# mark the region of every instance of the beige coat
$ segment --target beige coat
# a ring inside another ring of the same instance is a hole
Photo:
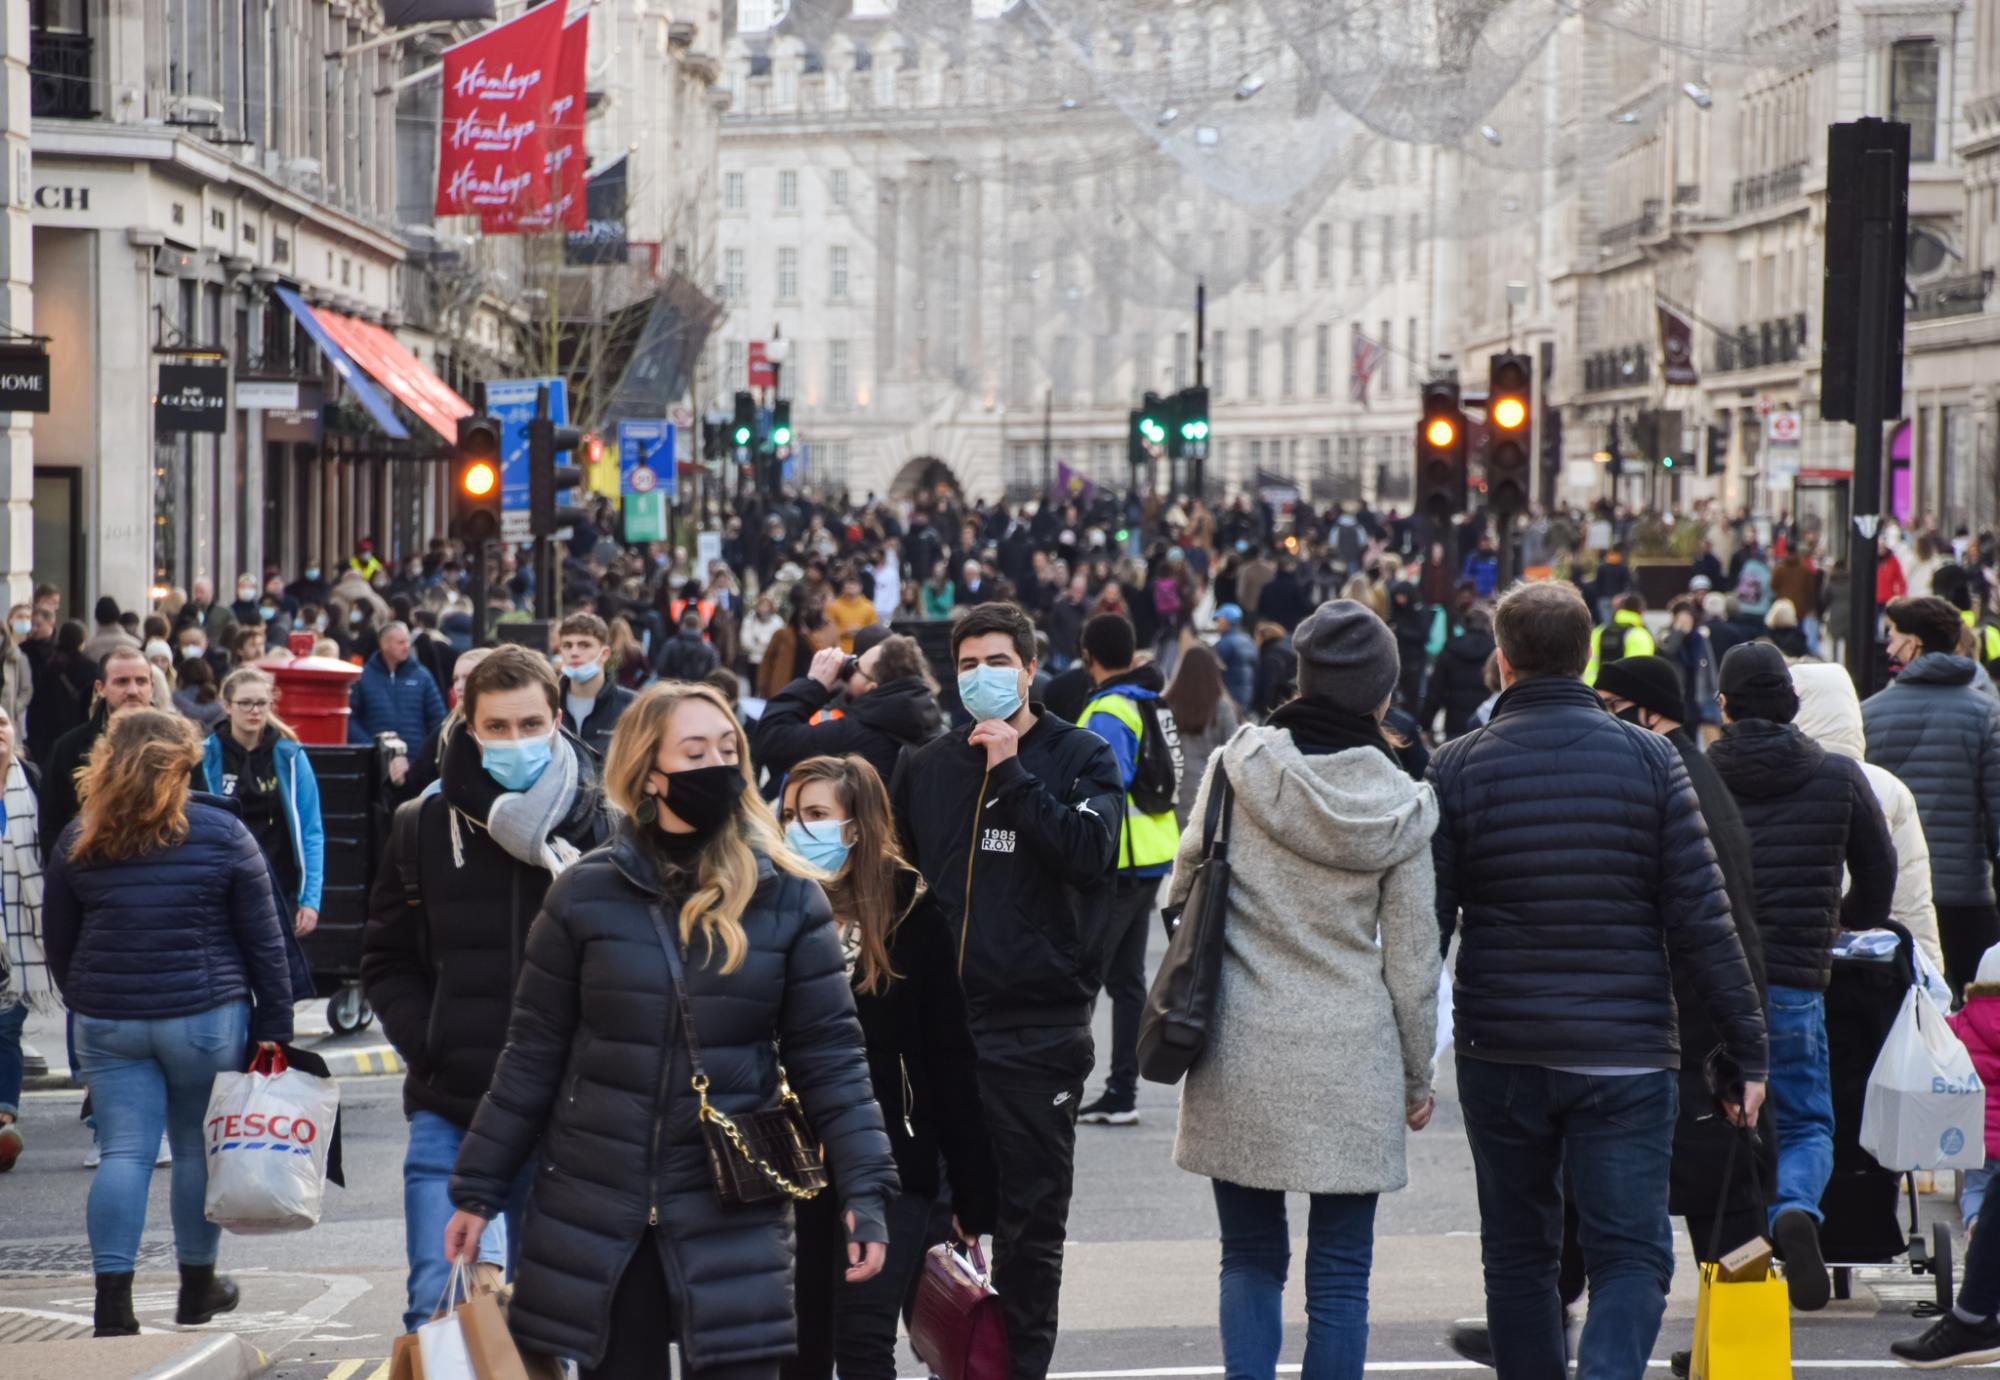
[[[1432,788],[1412,781],[1387,754],[1363,747],[1329,755],[1301,755],[1286,729],[1244,727],[1211,760],[1176,861],[1169,897],[1177,904],[1191,884],[1209,792],[1218,769],[1227,769],[1235,794],[1230,850],[1233,877],[1217,1024],[1183,1091],[1175,1159],[1183,1169],[1249,1187],[1312,1193],[1377,1194],[1405,1186],[1405,1111],[1430,1092],[1436,1033],[1435,1003],[1441,963],[1430,840],[1439,819]]]

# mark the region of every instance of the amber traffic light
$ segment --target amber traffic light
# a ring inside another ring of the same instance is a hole
[[[501,489],[501,424],[496,418],[477,414],[459,418],[453,458],[450,525],[452,533],[472,547],[498,538],[500,531]]]
[[[483,498],[494,491],[498,484],[498,472],[494,465],[483,459],[466,464],[460,475],[460,486],[470,498]]]
[[[1426,439],[1432,447],[1441,449],[1450,447],[1456,438],[1457,429],[1453,421],[1447,417],[1439,416],[1428,420],[1425,432]]]
[[[1518,397],[1503,397],[1493,404],[1491,419],[1498,428],[1509,431],[1518,429],[1526,422],[1527,410],[1525,403]]]

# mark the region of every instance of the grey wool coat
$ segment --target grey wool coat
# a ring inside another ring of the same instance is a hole
[[[1203,1056],[1190,1071],[1182,1094],[1175,1159],[1182,1169],[1248,1187],[1311,1193],[1363,1194],[1392,1191],[1405,1186],[1405,1106],[1429,1094],[1436,1042],[1435,1008],[1440,966],[1431,842],[1439,811],[1430,785],[1413,782],[1388,755],[1365,747],[1308,757],[1282,728],[1243,727],[1210,762],[1176,859],[1169,897],[1177,905],[1192,885],[1207,802],[1218,770],[1227,770],[1236,795],[1229,847],[1233,873],[1217,1022]]]

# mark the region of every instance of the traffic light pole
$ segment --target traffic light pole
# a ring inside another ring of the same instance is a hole
[[[472,606],[473,632],[472,645],[476,647],[484,645],[488,632],[488,593],[487,566],[492,550],[491,543],[480,541],[470,548],[470,583],[469,594]]]
[[[1206,302],[1205,279],[1198,279],[1196,293],[1194,360],[1194,384],[1197,390],[1205,388],[1205,306]],[[1191,465],[1188,479],[1192,498],[1199,500],[1205,497],[1205,472],[1209,441],[1205,436]]]
[[[1890,296],[1901,291],[1902,277],[1893,255],[1897,159],[1889,149],[1871,149],[1862,156],[1862,213],[1854,421],[1855,439],[1852,509],[1854,531],[1849,560],[1850,621],[1847,633],[1847,666],[1858,693],[1865,698],[1876,689],[1877,575],[1881,498],[1881,471],[1886,379],[1897,300]]]

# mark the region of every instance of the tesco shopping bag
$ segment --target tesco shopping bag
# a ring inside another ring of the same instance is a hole
[[[208,1171],[205,1212],[208,1221],[240,1234],[264,1234],[303,1230],[318,1223],[323,1204],[328,1146],[339,1101],[337,1083],[289,1067],[282,1053],[258,1053],[247,1072],[216,1075],[206,1116]]]
[[[1858,1142],[1885,1169],[1896,1171],[1975,1168],[1984,1164],[1985,1089],[1964,1046],[1918,987],[1910,987],[1868,1079]]]

